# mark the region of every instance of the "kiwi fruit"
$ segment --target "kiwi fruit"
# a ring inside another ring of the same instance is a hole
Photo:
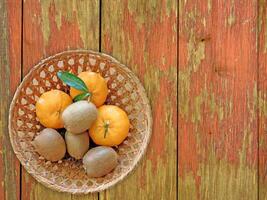
[[[89,150],[84,156],[83,159],[83,166],[86,172],[89,177],[95,177],[95,178],[104,176],[110,172],[117,166],[118,162],[118,156],[116,152],[113,148],[104,146],[99,146]]]
[[[83,132],[90,128],[94,121],[96,120],[97,116],[97,110],[96,106],[92,103],[84,100],[73,103],[73,104],[70,105],[64,110],[62,114],[62,118],[64,123],[64,126],[68,132],[70,132],[73,134],[78,134]]]
[[[36,136],[32,143],[35,148],[35,149],[41,156],[50,161],[56,161],[60,160],[65,156],[66,150],[66,146],[65,142],[63,138],[55,129],[50,128],[46,128],[42,130],[39,135]]]
[[[72,134],[72,133],[67,131],[65,134],[65,139],[67,147],[67,151],[71,157],[76,158],[74,159],[79,159],[83,158],[84,154],[88,151],[89,147],[89,136],[87,132],[84,132],[80,134]]]

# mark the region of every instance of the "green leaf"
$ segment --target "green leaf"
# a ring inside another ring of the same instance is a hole
[[[70,86],[76,89],[84,92],[88,92],[88,89],[83,80],[76,76],[77,75],[71,74],[73,73],[59,71],[57,74],[57,75],[63,82],[69,86]]]
[[[91,95],[89,92],[85,92],[87,93],[82,93],[74,97],[76,98],[73,99],[74,101],[75,102],[82,100],[83,100]]]

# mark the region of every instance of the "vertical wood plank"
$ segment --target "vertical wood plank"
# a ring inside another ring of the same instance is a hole
[[[16,88],[20,81],[21,63],[21,0],[8,1],[0,1],[0,34],[0,83],[0,108],[1,112],[0,119],[0,176],[1,183],[0,188],[0,199],[19,199],[20,195],[20,165],[12,149],[9,138],[8,133],[8,114],[10,102],[12,98]]]
[[[259,73],[259,87],[258,85],[259,93],[258,91],[259,97],[258,101],[259,105],[259,200],[267,200],[267,189],[266,191],[267,183],[267,134],[266,136],[267,130],[267,53],[267,15],[266,8],[267,0],[260,0],[259,2],[258,25],[259,25],[258,30],[258,46],[259,50],[258,51]]]
[[[179,150],[178,163],[179,175],[178,182],[178,190],[179,198],[184,200],[203,199],[245,199],[252,200],[257,199],[258,188],[257,151],[258,147],[257,120],[257,0],[236,1],[232,0],[221,1],[213,0],[198,1],[190,0],[179,0],[179,65],[178,94],[179,100],[178,107],[179,119],[178,123],[179,135],[178,146]]]
[[[73,1],[57,0],[43,0],[39,1],[33,0],[24,0],[23,11],[23,75],[25,75],[33,65],[43,58],[68,49],[76,49],[80,48],[98,50],[99,44],[99,1],[97,0],[88,1],[80,0]],[[28,174],[23,169],[22,180],[22,199],[41,200],[53,199],[54,200],[64,199],[68,200],[97,199],[98,197],[97,193],[90,195],[72,195],[65,193],[59,193],[46,188],[37,182]]]
[[[154,121],[152,138],[145,156],[142,161],[132,174],[122,182],[107,191],[100,193],[100,199],[125,199],[129,200],[134,199],[142,200],[155,199],[165,199],[174,200],[177,196],[177,190],[176,175],[177,168],[176,164],[177,158],[177,136],[176,132],[177,128],[177,44],[177,1],[167,0],[158,1],[150,0],[147,1],[143,0],[134,1],[128,0],[111,1],[103,0],[102,5],[101,50],[113,56],[133,70],[138,76],[144,85],[151,103]]]

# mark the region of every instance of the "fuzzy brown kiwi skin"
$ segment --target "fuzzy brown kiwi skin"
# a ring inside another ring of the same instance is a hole
[[[62,115],[62,119],[64,123],[64,127],[65,127],[67,131],[71,132],[73,134],[79,134],[89,129],[96,119],[97,117],[97,110],[96,106],[92,103],[84,100],[73,103],[74,104],[69,105],[63,112]]]
[[[84,156],[83,159],[83,166],[88,176],[93,178],[101,177],[111,172],[118,164],[118,156],[116,152],[113,148],[104,146],[99,146],[89,150]]]
[[[84,154],[88,151],[89,147],[89,137],[88,132],[84,132],[80,134],[72,134],[72,133],[67,131],[65,134],[65,139],[67,147],[67,150],[70,156],[78,160],[79,159],[83,158]]]
[[[60,134],[54,129],[50,128],[46,128],[42,130],[39,135],[38,134],[32,142],[32,143],[35,148],[35,149],[41,156],[50,161],[56,161],[60,160],[65,156],[66,150],[66,145],[64,140]]]

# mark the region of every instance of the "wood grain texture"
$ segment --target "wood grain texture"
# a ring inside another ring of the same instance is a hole
[[[258,31],[258,49],[259,47],[258,54],[258,64],[259,76],[258,87],[259,91],[258,93],[259,97],[258,101],[259,109],[259,200],[267,200],[267,164],[266,166],[267,160],[267,134],[266,136],[267,130],[267,53],[267,12],[266,8],[267,0],[260,0],[259,3],[258,26],[259,24]]]
[[[177,104],[177,29],[177,2],[172,0],[164,1],[144,0],[132,1],[130,0],[112,1],[102,0],[101,37],[101,50],[113,56],[133,70],[144,85],[151,103],[154,121],[152,137],[146,155],[134,172],[122,182],[108,190],[100,193],[100,199],[110,200],[117,199],[125,199],[129,200],[134,199],[142,200],[163,199],[174,200],[177,196],[176,170],[177,152],[177,136],[176,132],[177,128],[177,112],[176,108]]]
[[[95,0],[90,1],[78,0],[74,1],[56,0],[43,0],[39,1],[33,0],[24,0],[23,11],[23,76],[27,73],[33,65],[43,58],[68,49],[76,49],[81,48],[98,50],[99,44],[99,1]],[[69,200],[76,200],[89,199],[91,200],[99,198],[97,194],[78,196],[56,192],[49,189],[36,182],[32,177],[23,170],[22,177],[22,199],[41,200],[53,199],[54,200],[60,199]]]
[[[1,112],[0,119],[0,176],[1,183],[0,188],[0,199],[19,199],[20,195],[20,165],[13,151],[9,140],[8,131],[8,117],[9,105],[16,88],[20,81],[21,77],[21,33],[21,1],[17,0],[11,1],[4,1],[0,1],[0,49],[0,97],[0,108]]]
[[[178,108],[179,149],[178,162],[178,189],[179,199],[187,200],[198,199],[247,199],[252,200],[257,199],[258,187],[258,180],[257,151],[258,147],[257,120],[257,0],[236,1],[230,0],[223,1],[211,0],[201,1],[187,0],[179,0],[179,49]]]

